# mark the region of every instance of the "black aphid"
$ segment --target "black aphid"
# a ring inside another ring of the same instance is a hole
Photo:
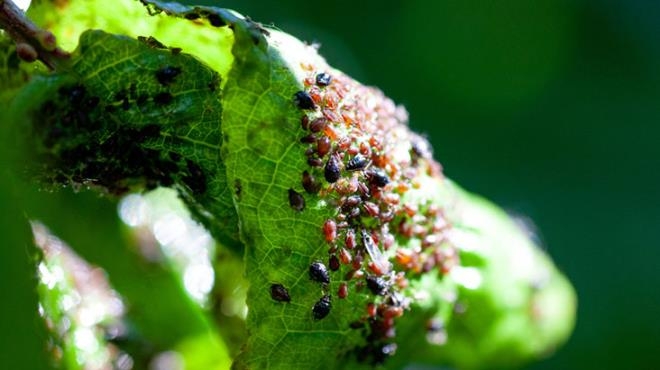
[[[311,97],[307,92],[303,91],[298,91],[298,92],[294,94],[294,101],[297,107],[301,109],[314,109],[315,105]]]
[[[332,77],[328,74],[323,72],[316,75],[316,84],[319,86],[326,86],[330,84],[332,80]]]
[[[294,190],[293,189],[289,189],[288,191],[288,195],[289,203],[292,208],[297,211],[301,211],[304,209],[305,205],[305,201],[302,195]]]
[[[312,133],[301,138],[300,141],[301,143],[305,143],[309,144],[314,143],[316,142],[316,138]]]
[[[337,256],[335,255],[331,255],[329,259],[329,266],[330,270],[335,271],[339,270],[340,266],[340,262]]]
[[[302,183],[303,187],[307,193],[312,194],[313,194],[317,193],[320,189],[320,184],[317,183],[315,179],[308,171],[304,171],[302,175]]]
[[[365,327],[365,323],[361,321],[354,321],[350,323],[349,326],[352,329],[361,329]]]
[[[367,276],[366,280],[367,284],[367,286],[373,294],[380,295],[382,296],[386,294],[388,290],[388,286],[386,282],[382,279],[378,277],[374,276]]]
[[[206,177],[201,167],[196,163],[188,159],[186,165],[187,163],[188,174],[182,177],[182,181],[192,190],[194,194],[202,194],[206,192],[207,188]]]
[[[200,16],[200,15],[196,13],[192,12],[194,13],[188,13],[184,15],[184,18],[190,20],[195,20],[201,17]]]
[[[387,175],[383,170],[377,169],[373,169],[367,173],[367,176],[369,183],[378,187],[383,187],[387,185],[390,181],[389,177]]]
[[[349,160],[346,166],[347,171],[356,171],[364,169],[367,165],[368,164],[368,160],[366,158],[359,154],[356,155],[356,156]]]
[[[67,91],[69,96],[68,96],[71,103],[71,104],[76,105],[80,104],[83,100],[86,94],[86,90],[84,86],[82,85],[74,85]]]
[[[307,160],[308,165],[312,166],[313,167],[319,167],[323,166],[323,162],[320,158],[310,157]]]
[[[138,36],[138,41],[142,42],[148,46],[152,48],[159,49],[164,49],[167,47],[155,38],[151,36],[146,37],[142,36]]]
[[[329,183],[333,183],[340,179],[340,170],[338,161],[335,156],[331,156],[328,160],[325,166],[324,173],[324,177]]]
[[[175,78],[181,73],[181,67],[166,66],[158,70],[155,75],[158,81],[162,85],[168,85],[174,82]]]
[[[329,295],[325,295],[318,301],[314,305],[312,309],[312,313],[314,320],[320,320],[326,317],[329,313],[331,309],[331,301]]]
[[[270,292],[271,296],[272,299],[279,302],[290,302],[291,300],[288,290],[281,284],[272,284],[270,288]]]
[[[309,273],[310,279],[320,283],[329,284],[330,280],[328,271],[326,267],[322,262],[317,261],[310,264],[309,269]]]
[[[162,92],[157,94],[154,97],[154,102],[158,105],[166,105],[170,103],[173,99],[173,95],[167,92]]]
[[[225,22],[221,19],[219,15],[212,13],[213,14],[209,14],[207,17],[211,25],[215,27],[221,27],[225,25]]]

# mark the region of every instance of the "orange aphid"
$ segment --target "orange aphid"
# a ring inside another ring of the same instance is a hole
[[[337,140],[338,134],[337,136],[337,132],[333,129],[331,125],[326,125],[326,126],[323,130],[324,134],[332,140]]]
[[[339,251],[339,258],[343,265],[344,264],[350,264],[352,260],[352,258],[350,254],[346,249],[342,248]]]
[[[370,317],[375,317],[377,313],[377,308],[375,304],[373,303],[368,303],[367,306],[367,315]]]
[[[342,117],[344,122],[348,125],[350,126],[351,125],[355,122],[354,120],[350,115],[346,113],[342,113]]]
[[[326,107],[333,110],[337,108],[338,103],[338,99],[336,94],[331,93],[327,93],[325,96],[324,101]]]
[[[412,263],[413,261],[413,252],[407,249],[401,249],[401,248],[396,251],[396,261],[400,264],[404,266],[406,266]]]

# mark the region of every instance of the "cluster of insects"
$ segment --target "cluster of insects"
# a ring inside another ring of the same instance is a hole
[[[396,351],[394,321],[409,309],[410,299],[404,294],[411,274],[429,273],[434,270],[446,275],[457,262],[456,249],[447,241],[446,233],[450,226],[441,208],[429,198],[408,196],[421,187],[420,181],[425,178],[443,179],[441,167],[432,158],[430,147],[425,139],[411,132],[405,125],[407,118],[405,111],[397,107],[378,90],[363,86],[339,73],[332,75],[311,65],[301,65],[308,74],[303,81],[304,89],[294,94],[293,102],[302,111],[300,143],[305,146],[308,169],[301,173],[302,187],[308,195],[321,197],[336,208],[336,215],[324,222],[321,232],[328,245],[328,263],[314,262],[310,267],[310,278],[327,285],[331,278],[340,280],[335,296],[345,300],[352,290],[373,297],[367,304],[364,311],[350,327],[364,330],[368,345],[358,350],[358,358],[379,362]],[[325,318],[331,309],[331,294],[326,294],[311,308],[314,320]],[[305,195],[289,189],[289,204],[295,211],[302,212],[305,206]]]
[[[92,91],[82,82],[59,88],[57,98],[45,101],[34,114],[35,121],[43,123],[43,131],[37,134],[42,135],[45,149],[52,152],[47,155],[45,161],[61,161],[72,165],[55,164],[53,168],[75,168],[72,174],[58,174],[54,182],[93,185],[102,187],[111,194],[122,194],[128,191],[126,179],[143,179],[148,190],[160,186],[171,186],[175,181],[175,176],[180,176],[181,181],[195,194],[203,194],[207,189],[207,177],[200,165],[190,160],[183,160],[181,155],[175,152],[166,152],[145,148],[140,144],[160,137],[162,125],[153,122],[133,127],[126,125],[115,127],[117,114],[138,114],[151,106],[162,107],[172,104],[175,96],[169,91],[182,75],[182,66],[164,65],[153,71],[152,78],[162,90],[156,93],[132,82],[115,91],[106,100],[100,100],[98,91]],[[73,146],[54,146],[61,136],[79,138],[71,141],[79,144]],[[107,128],[113,135],[99,139],[97,132],[104,132],[99,128]],[[108,158],[124,158],[124,161],[108,162]],[[85,158],[85,162],[80,162],[80,158]]]

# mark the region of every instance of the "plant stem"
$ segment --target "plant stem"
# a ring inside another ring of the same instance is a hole
[[[21,59],[30,62],[39,60],[45,64],[49,69],[54,70],[61,66],[61,64],[69,59],[70,54],[56,46],[56,38],[51,32],[41,29],[28,19],[23,11],[18,8],[12,0],[0,0],[0,27],[17,43],[17,53]]]

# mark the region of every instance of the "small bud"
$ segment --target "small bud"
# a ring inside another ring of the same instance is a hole
[[[43,48],[47,51],[51,51],[55,50],[57,46],[56,43],[56,37],[51,32],[47,31],[40,31],[37,35],[37,39]]]
[[[26,43],[18,43],[16,47],[16,52],[19,58],[27,62],[33,62],[37,60],[38,56],[38,54],[36,50],[30,45]]]

